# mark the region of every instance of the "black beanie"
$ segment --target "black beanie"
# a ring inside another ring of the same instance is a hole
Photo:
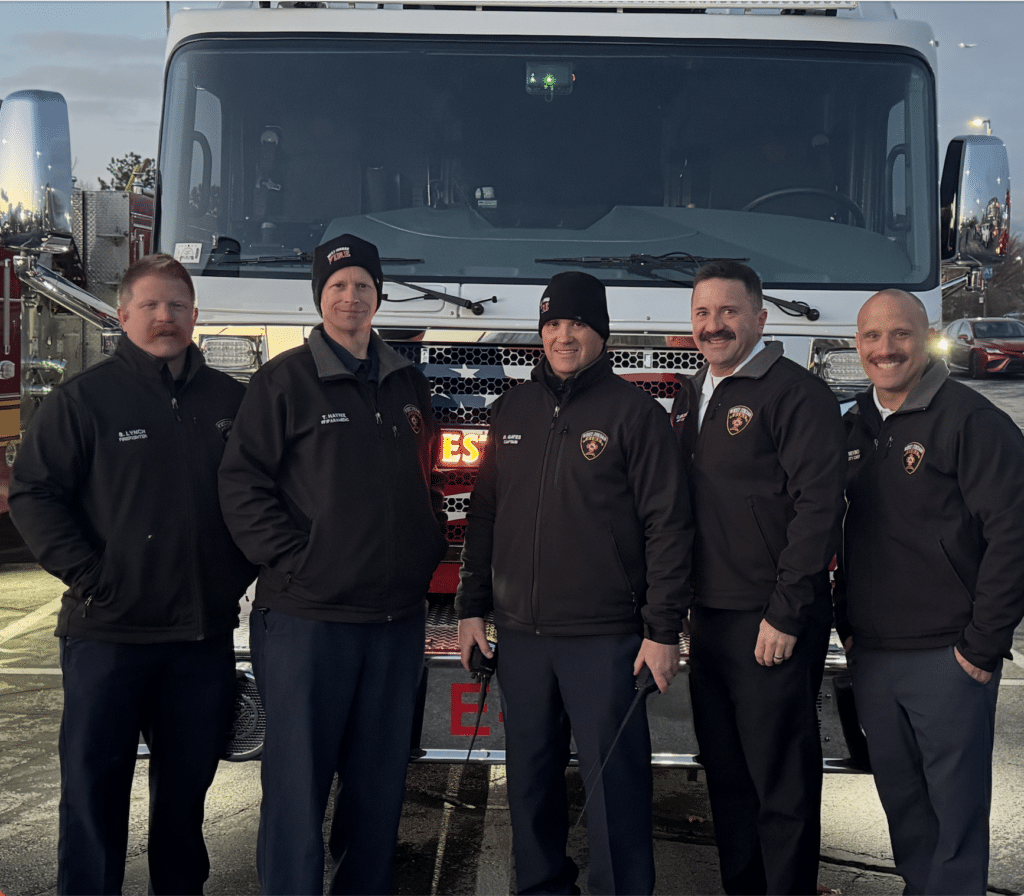
[[[539,331],[548,320],[567,319],[580,321],[588,325],[606,341],[609,336],[609,318],[605,288],[603,283],[592,275],[577,270],[555,274],[543,293],[540,305]]]
[[[369,273],[374,282],[377,292],[377,308],[382,300],[383,278],[382,268],[377,247],[371,243],[349,234],[343,234],[317,247],[314,252],[312,267],[312,288],[317,311],[321,313],[321,295],[324,285],[333,273],[345,267],[354,266],[362,267]]]

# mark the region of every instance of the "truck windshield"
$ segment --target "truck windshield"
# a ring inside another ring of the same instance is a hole
[[[393,261],[384,274],[434,282],[546,282],[553,270],[539,258],[671,253],[748,259],[768,285],[841,289],[890,286],[925,289],[938,282],[934,87],[930,70],[915,56],[881,48],[814,49],[804,46],[664,41],[545,40],[337,36],[199,40],[179,48],[169,67],[160,160],[160,250],[177,254],[195,274],[216,274],[239,258],[238,277],[308,277],[308,271],[284,258],[306,254],[326,238],[349,231],[372,241]],[[593,271],[607,282],[646,280],[627,266]]]

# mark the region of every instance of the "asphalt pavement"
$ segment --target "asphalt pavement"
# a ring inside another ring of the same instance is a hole
[[[59,775],[56,745],[62,699],[53,626],[62,586],[32,564],[0,566],[0,891],[7,896],[54,893]],[[512,871],[503,766],[414,764],[410,769],[396,865],[398,894],[508,893]],[[902,881],[894,874],[885,821],[869,775],[826,775],[822,812],[823,831],[819,887],[850,895],[902,893]],[[654,817],[659,894],[721,893],[704,774],[656,768]],[[1000,692],[995,754],[990,892],[1024,894],[1024,626],[1015,637],[1015,663],[1007,663]],[[260,794],[258,762],[222,763],[207,802],[206,834],[213,864],[207,894],[259,893],[254,864]],[[146,894],[147,764],[141,760],[136,770],[125,894]],[[974,383],[1024,428],[1024,378]],[[571,833],[571,854],[586,874],[586,819]],[[574,820],[583,806],[582,787],[575,769],[567,771]]]

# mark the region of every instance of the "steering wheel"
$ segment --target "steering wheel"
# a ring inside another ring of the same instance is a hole
[[[850,213],[853,226],[866,228],[866,220],[862,209],[851,199],[843,194],[813,187],[793,187],[770,192],[756,198],[743,207],[742,211],[751,211],[763,204],[779,199],[792,196],[806,195],[820,197],[829,200]]]

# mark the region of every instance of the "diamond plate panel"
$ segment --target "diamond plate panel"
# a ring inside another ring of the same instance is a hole
[[[89,191],[76,194],[77,203],[80,207],[82,239],[78,243],[82,254],[88,290],[96,296],[111,305],[116,305],[117,287],[130,262],[129,255],[129,195],[119,191]]]

